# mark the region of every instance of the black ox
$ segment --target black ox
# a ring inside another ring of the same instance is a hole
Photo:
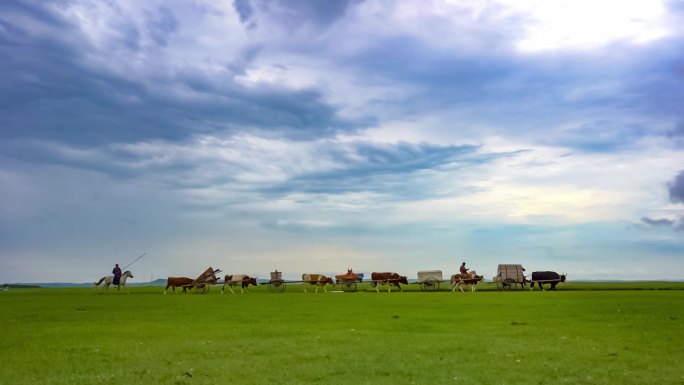
[[[544,290],[542,283],[548,283],[551,285],[551,289],[555,291],[556,289],[556,285],[560,282],[565,282],[566,278],[566,275],[559,275],[558,273],[551,271],[541,271],[537,272],[532,272],[531,285],[530,289],[533,289],[536,281],[540,289]]]

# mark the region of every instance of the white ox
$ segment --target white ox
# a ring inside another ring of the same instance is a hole
[[[302,282],[304,287],[304,291],[307,292],[307,286],[316,286],[315,292],[318,292],[319,287],[323,287],[325,293],[327,293],[326,284],[334,284],[332,278],[319,274],[308,274],[306,273],[302,275]]]
[[[246,288],[247,290],[249,285],[257,286],[256,278],[251,277],[247,275],[241,274],[237,275],[226,275],[224,278],[224,284],[221,291],[223,293],[226,286],[228,286],[229,290],[234,294],[233,287],[239,285],[241,289],[243,295]]]

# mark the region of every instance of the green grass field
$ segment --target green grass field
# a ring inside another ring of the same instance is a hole
[[[421,292],[412,284],[407,292],[303,294],[298,286],[290,285],[285,293],[272,294],[263,285],[244,295],[220,294],[216,286],[206,294],[162,295],[160,287],[132,287],[129,294],[112,291],[104,294],[90,289],[25,289],[0,292],[2,335],[0,342],[0,384],[329,384],[660,384],[684,384],[684,322],[684,283],[565,283],[556,291],[494,291],[491,284],[476,293]]]

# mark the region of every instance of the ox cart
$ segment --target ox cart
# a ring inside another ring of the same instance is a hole
[[[285,291],[288,284],[294,284],[309,283],[312,281],[304,281],[284,280],[282,276],[282,272],[276,270],[270,273],[270,281],[260,284],[267,285],[269,292],[276,293],[281,293]],[[353,292],[357,290],[357,283],[363,281],[364,274],[359,274],[353,273],[350,268],[347,274],[337,275],[335,285],[341,285],[343,291],[348,292]]]
[[[499,264],[497,270],[497,275],[493,278],[493,282],[495,282],[498,290],[513,289],[517,289],[519,284],[521,290],[523,289],[525,284],[529,282],[524,274],[525,269],[519,264]]]
[[[419,284],[422,291],[435,291],[439,289],[440,283],[444,282],[442,270],[430,270],[426,271],[418,271],[417,275],[419,280],[415,283]]]
[[[300,284],[311,283],[311,281],[306,281],[302,280],[298,281],[290,280],[284,280],[282,276],[282,272],[276,270],[270,273],[270,278],[269,282],[261,283],[267,285],[269,292],[276,293],[281,293],[285,291],[288,284]],[[322,284],[325,285],[325,283]]]
[[[268,285],[268,291],[275,293],[280,293],[285,291],[287,282],[282,278],[282,273],[276,270],[270,273],[270,280],[264,284]]]
[[[354,280],[349,280],[347,279],[340,281],[343,291],[352,292],[353,292],[357,290],[357,283],[363,283],[364,275],[364,273],[359,273],[357,274],[355,273],[358,279]]]
[[[184,290],[188,289],[188,288],[192,289],[194,288],[197,293],[204,294],[209,291],[209,286],[216,284],[218,280],[217,275],[222,271],[219,269],[213,269],[212,267],[208,267],[205,271],[190,283],[182,286]]]
[[[379,287],[387,285],[388,289],[387,292],[391,292],[392,285],[399,289],[399,291],[403,291],[401,285],[401,284],[408,285],[408,278],[397,273],[393,272],[372,272],[371,274],[370,285],[371,289],[375,289],[375,291],[379,293],[380,291]]]
[[[335,275],[335,285],[341,285],[343,291],[348,292],[355,292],[357,289],[357,283],[363,283],[364,273],[354,273],[350,267],[346,274]]]

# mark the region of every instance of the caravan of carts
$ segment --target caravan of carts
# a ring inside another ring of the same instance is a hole
[[[270,273],[270,281],[261,284],[263,285],[267,285],[270,292],[277,293],[283,292],[286,290],[287,284],[306,284],[325,287],[325,283],[330,283],[333,279],[321,275],[303,274],[303,279],[298,281],[290,280],[284,280],[280,271],[277,270]],[[343,292],[344,291],[353,292],[357,290],[357,283],[363,282],[364,274],[356,274],[350,268],[347,273],[335,276],[334,287],[339,285]],[[311,278],[305,280],[306,276],[316,276]],[[324,280],[319,278],[326,278],[330,280]]]
[[[284,280],[282,272],[277,270],[270,273],[270,279],[266,282],[261,282],[260,285],[266,285],[270,293],[281,293],[285,291],[288,284],[300,284],[306,286],[310,285],[316,287],[316,293],[320,287],[327,293],[326,284],[332,284],[335,290],[345,292],[353,292],[357,291],[359,283],[369,283],[372,289],[379,291],[380,286],[388,286],[387,292],[394,286],[401,290],[400,284],[408,284],[407,277],[394,273],[373,273],[370,280],[364,281],[364,274],[356,273],[350,268],[346,273],[328,277],[317,274],[302,274],[302,280]],[[498,290],[509,290],[524,289],[526,284],[530,285],[530,291],[537,284],[543,289],[542,284],[550,284],[553,291],[558,283],[565,281],[565,275],[560,275],[554,272],[534,272],[531,279],[524,275],[525,269],[519,264],[500,264],[497,269],[497,273],[492,280]],[[210,267],[195,279],[173,277],[169,277],[165,291],[170,287],[181,287],[184,293],[189,288],[200,294],[207,293],[210,286],[222,284],[224,288],[228,286],[233,293],[232,287],[236,284],[241,284],[242,291],[251,284],[256,286],[256,279],[246,275],[226,276],[224,282],[219,282],[217,275],[221,270]],[[452,292],[458,289],[463,292],[465,286],[471,291],[475,291],[476,285],[480,282],[484,281],[484,277],[473,271],[469,274],[455,274],[446,280],[441,270],[417,271],[417,281],[412,283],[418,284],[422,291],[436,291],[448,285]]]

